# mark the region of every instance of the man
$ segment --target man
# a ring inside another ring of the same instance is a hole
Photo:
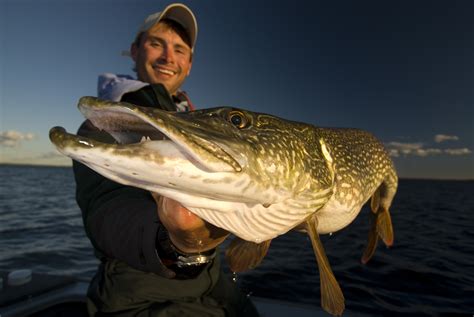
[[[74,162],[74,171],[77,185],[76,198],[82,211],[85,228],[101,263],[88,291],[88,308],[91,315],[100,316],[254,316],[258,315],[254,306],[221,272],[215,249],[227,236],[228,232],[213,226],[194,215],[176,201],[155,195],[143,190],[118,184],[105,178],[79,163]],[[138,80],[134,80],[130,77],[105,74],[99,78],[99,97],[130,102],[143,106],[156,107],[171,111],[192,109],[192,105],[184,92],[178,90],[191,71],[193,54],[197,33],[197,23],[191,10],[182,4],[171,4],[162,11],[149,16],[144,22],[131,46],[130,54],[134,62]],[[106,142],[115,142],[110,135],[95,128],[89,121],[85,121],[77,133]]]

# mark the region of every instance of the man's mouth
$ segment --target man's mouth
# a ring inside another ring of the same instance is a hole
[[[157,71],[162,74],[169,75],[167,76],[172,76],[176,74],[178,72],[174,71],[160,67],[155,67],[157,66],[153,67],[155,71]]]

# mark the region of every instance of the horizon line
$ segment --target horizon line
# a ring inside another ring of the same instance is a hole
[[[58,168],[72,168],[72,165],[61,165],[43,164],[21,163],[16,163],[0,162],[0,166],[5,166],[26,167],[38,167],[45,168],[49,167]],[[399,177],[400,180],[418,180],[439,181],[474,181],[474,178],[467,178],[463,179],[457,178],[438,178],[418,177]]]

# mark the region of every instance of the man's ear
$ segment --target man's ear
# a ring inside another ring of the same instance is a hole
[[[130,50],[131,56],[134,62],[136,62],[138,53],[138,48],[136,44],[137,43],[132,43],[130,47]]]

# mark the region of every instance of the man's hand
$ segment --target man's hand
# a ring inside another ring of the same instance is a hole
[[[158,213],[160,220],[169,232],[170,239],[174,246],[182,252],[187,253],[194,253],[206,251],[214,248],[225,240],[229,233],[228,231],[217,227],[205,221],[192,213],[176,201],[169,198],[163,197],[155,193],[151,193],[157,204]]]

